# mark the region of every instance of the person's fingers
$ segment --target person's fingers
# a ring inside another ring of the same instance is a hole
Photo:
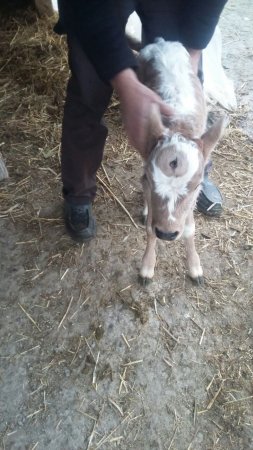
[[[131,126],[131,129],[128,128],[128,135],[130,144],[142,153],[143,150],[146,144],[148,132],[148,121],[146,120],[142,120],[138,127],[134,128],[136,127]]]
[[[169,117],[173,116],[174,111],[173,110],[170,106],[166,105],[164,102],[160,102],[159,107],[160,105],[160,112],[162,115],[169,116]]]

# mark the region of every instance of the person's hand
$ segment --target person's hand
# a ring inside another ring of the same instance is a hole
[[[132,69],[125,69],[117,75],[111,81],[111,83],[119,97],[120,101],[123,123],[130,143],[138,150],[142,153],[147,142],[148,129],[150,125],[150,111],[152,107],[152,104],[156,104],[160,111],[161,115],[170,116],[173,114],[172,109],[162,101],[160,97],[154,92],[140,82]]]
[[[193,48],[187,48],[188,53],[190,54],[190,58],[191,62],[195,75],[197,75],[198,74],[199,64],[202,52],[201,50],[191,49]]]

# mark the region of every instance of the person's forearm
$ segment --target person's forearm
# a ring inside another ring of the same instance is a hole
[[[115,90],[119,97],[123,123],[130,142],[143,156],[147,147],[147,141],[149,133],[151,111],[152,111],[155,106],[158,115],[172,116],[172,110],[170,106],[164,103],[160,97],[153,91],[139,81],[133,69],[127,68],[114,76],[111,80],[111,85]]]
[[[227,0],[185,0],[181,17],[182,43],[188,48],[203,50],[209,42],[213,34],[221,13],[225,5]]]
[[[132,69],[128,68],[120,72],[114,77],[110,80],[110,82],[116,93],[119,95],[124,91],[126,90],[126,88],[130,82],[136,82],[137,78],[137,77],[135,73]]]

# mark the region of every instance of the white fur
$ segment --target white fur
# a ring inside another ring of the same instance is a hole
[[[188,162],[188,170],[183,176],[179,177],[173,176],[169,176],[165,175],[163,171],[157,166],[156,161],[156,157],[152,162],[153,175],[154,187],[155,192],[163,199],[168,199],[169,220],[174,221],[173,213],[174,211],[176,202],[178,198],[187,194],[187,185],[195,173],[198,169],[199,165],[199,159],[197,146],[192,142],[188,142],[177,134],[176,134],[171,137],[170,145],[176,146],[179,151],[183,152]],[[169,147],[168,150],[169,153]]]
[[[143,216],[147,216],[148,214],[148,206],[146,202],[143,209],[143,214],[142,212]]]
[[[204,89],[207,99],[211,99],[211,102],[219,103],[226,109],[237,109],[237,103],[233,81],[228,78],[222,66],[222,35],[219,26],[217,26],[213,36],[208,45],[202,52],[203,58],[204,85]],[[126,27],[126,34],[132,37],[141,43],[142,25],[139,17],[134,11],[129,18]],[[53,0],[53,2],[57,0]]]
[[[151,44],[145,47],[141,52],[141,56],[147,61],[152,58],[154,61],[154,66],[159,74],[157,78],[157,85],[152,87],[160,95],[162,99],[172,107],[176,115],[184,116],[195,114],[196,102],[194,94],[194,90],[191,77],[193,73],[189,55],[186,49],[178,42],[166,42],[161,38],[157,39],[155,44]]]
[[[189,268],[189,271],[191,278],[195,279],[194,278],[202,277],[203,275],[203,270],[201,266],[200,265],[198,266],[191,266],[193,267]]]
[[[142,266],[140,271],[140,275],[143,279],[144,278],[152,279],[154,275],[154,267],[150,267]]]
[[[192,224],[185,225],[184,228],[183,234],[182,236],[187,239],[188,238],[194,235],[195,231],[195,223],[190,223]]]

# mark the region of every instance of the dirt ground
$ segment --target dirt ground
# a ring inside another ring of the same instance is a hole
[[[197,232],[196,240],[205,274],[205,287],[195,287],[187,277],[183,243],[167,244],[160,242],[158,246],[158,260],[154,281],[146,288],[138,284],[138,271],[145,246],[145,231],[139,221],[142,205],[140,180],[141,160],[128,145],[121,127],[117,101],[113,100],[106,119],[110,129],[95,208],[98,224],[97,238],[86,245],[75,244],[66,234],[63,223],[59,157],[59,146],[62,110],[67,70],[64,42],[50,33],[51,25],[40,20],[35,23],[22,14],[3,23],[0,33],[1,50],[0,87],[0,148],[8,167],[10,179],[0,184],[0,287],[0,341],[0,448],[8,450],[93,450],[97,449],[146,450],[244,450],[253,448],[252,330],[253,266],[252,192],[253,134],[252,122],[253,100],[253,3],[249,0],[230,0],[221,18],[224,65],[229,76],[234,79],[238,101],[238,111],[230,112],[231,124],[213,156],[214,168],[212,175],[224,193],[226,207],[220,220],[206,219],[196,212]],[[136,228],[116,199],[124,205],[136,224]]]

